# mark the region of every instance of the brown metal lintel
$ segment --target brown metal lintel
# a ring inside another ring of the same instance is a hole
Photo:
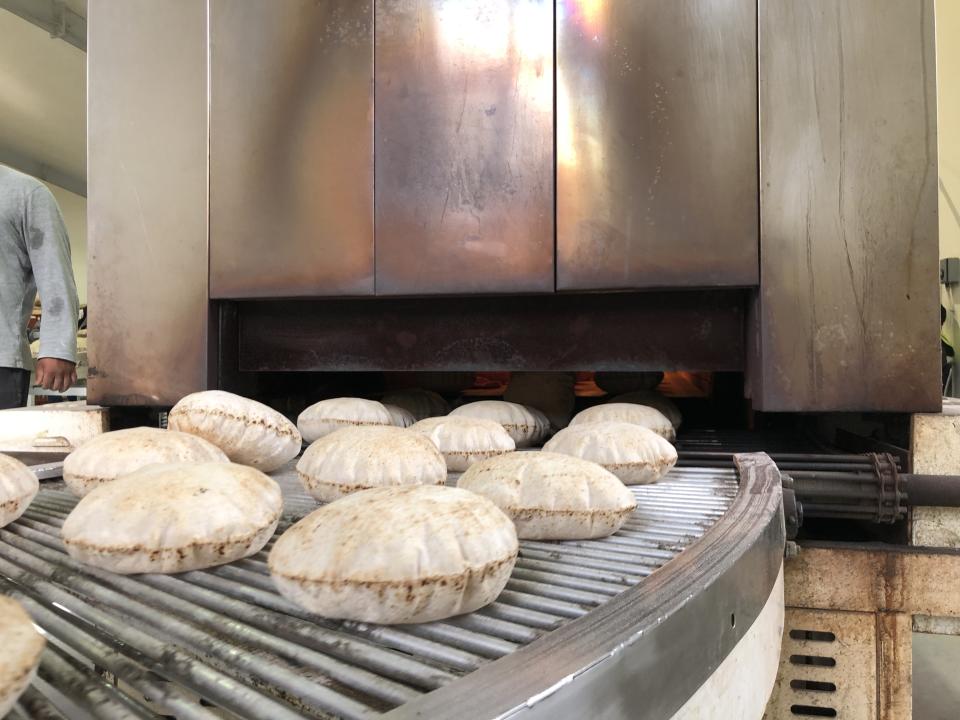
[[[600,370],[619,371],[672,370],[733,371],[743,370],[745,293],[739,290],[715,291],[368,299],[246,301],[238,303],[239,370],[246,371],[410,371],[517,370],[548,371]]]

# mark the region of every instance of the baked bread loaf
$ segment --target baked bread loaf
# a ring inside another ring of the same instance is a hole
[[[514,521],[519,539],[567,540],[605,537],[616,532],[635,509],[636,503],[633,495],[616,476],[595,463],[571,456],[548,452],[516,452],[499,456],[474,464],[459,478],[457,486],[488,498]]]
[[[228,463],[166,464],[151,465],[96,488],[79,501],[62,526],[62,536],[67,552],[78,561],[118,573],[178,573],[227,563],[257,553],[273,534],[282,513],[281,488],[270,478],[254,468]]]
[[[7,455],[0,454],[0,527],[4,527],[18,518],[22,515],[39,491],[39,481],[32,471],[24,464],[18,460]]]
[[[628,403],[608,403],[586,409],[577,414],[571,421],[570,426],[575,426],[587,423],[606,422],[625,422],[645,427],[672,442],[676,436],[674,426],[666,416],[658,410],[652,407]]]
[[[450,411],[449,404],[442,396],[433,391],[422,389],[412,389],[392,392],[385,395],[382,399],[382,403],[398,406],[410,412],[417,421],[431,417],[446,416]]]
[[[667,417],[676,430],[682,425],[682,414],[676,404],[670,399],[654,391],[637,391],[620,395],[610,399],[609,403],[628,403],[648,406],[657,409]]]
[[[188,463],[229,462],[228,457],[220,448],[198,436],[187,433],[147,427],[139,427],[104,433],[90,440],[68,455],[63,466],[63,479],[68,489],[76,495],[82,497],[96,487],[151,464],[160,463]]]
[[[225,391],[205,391],[188,395],[180,400],[171,410],[168,417],[168,429],[189,433],[204,438],[224,451],[231,461],[256,468],[264,472],[271,472],[293,459],[300,451],[302,444],[301,436],[295,425],[280,413],[261,403]]]
[[[310,443],[345,427],[366,426],[393,426],[393,418],[383,404],[375,401],[358,398],[343,397],[324,400],[314,404],[304,410],[297,419],[297,426],[306,442]]]
[[[515,443],[503,427],[496,421],[452,415],[422,420],[411,426],[408,430],[426,435],[436,446],[444,457],[449,471],[454,472],[463,472],[472,464],[481,460],[515,450]]]
[[[434,444],[422,434],[391,426],[387,427],[355,427],[342,429],[312,443],[297,463],[297,471],[304,488],[318,500],[329,502],[350,493],[375,487],[410,485],[443,485],[447,477],[446,461]]]
[[[282,595],[310,611],[326,617],[387,624],[428,622],[476,610],[495,600],[505,586],[517,558],[518,544],[513,522],[490,501],[462,489],[423,485],[372,489],[357,492],[318,509],[287,530],[274,545],[269,556],[269,567],[275,584]]]
[[[617,476],[625,484],[649,484],[657,481],[673,467],[677,460],[677,453],[674,447],[663,437],[639,425],[621,422],[598,422],[571,426],[557,433],[544,447],[545,451],[570,455],[597,463]]]
[[[549,421],[544,414],[539,411],[517,403],[495,400],[485,400],[466,404],[452,411],[449,415],[491,420],[501,424],[514,441],[518,448],[542,443],[546,438],[550,427]]]
[[[384,404],[391,417],[394,425],[401,428],[406,428],[411,426],[417,421],[413,414],[408,410],[395,405]]]
[[[35,628],[31,619],[20,603],[9,597],[0,595],[0,664],[0,718],[5,717],[13,707],[19,697],[34,679],[46,641]]]
[[[562,372],[545,373],[541,372],[516,372],[511,374],[510,380],[503,397],[505,401],[515,402],[539,409],[547,416],[553,429],[560,429],[567,426],[572,416],[576,400],[575,391],[576,373]]]

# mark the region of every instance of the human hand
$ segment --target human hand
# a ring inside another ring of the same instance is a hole
[[[77,378],[76,365],[68,361],[56,358],[38,358],[36,366],[36,385],[48,390],[63,392],[73,385]]]

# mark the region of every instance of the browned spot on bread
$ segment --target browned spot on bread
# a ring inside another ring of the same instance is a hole
[[[621,509],[564,509],[560,510],[552,509],[522,508],[503,508],[504,512],[508,514],[513,520],[526,521],[534,519],[557,517],[619,518],[631,514],[636,506]]]
[[[187,544],[170,547],[149,548],[141,544],[115,545],[107,545],[88,542],[78,539],[62,538],[65,545],[94,552],[119,555],[149,552],[152,560],[155,553],[185,553],[187,549],[209,547],[219,554],[224,554],[226,549],[249,543],[267,528],[278,522],[283,511],[276,513],[257,530],[224,540],[212,541],[195,541]]]
[[[463,573],[428,576],[412,580],[387,580],[340,578],[332,579],[308,577],[304,575],[292,575],[280,572],[271,565],[271,573],[281,578],[304,585],[322,586],[337,590],[348,587],[362,587],[375,590],[381,594],[389,590],[398,590],[409,592],[433,586],[445,587],[452,584],[456,588],[464,588],[469,578],[477,578],[484,579],[496,573],[506,565],[513,564],[518,556],[518,551],[506,557],[475,567],[465,569]]]
[[[0,503],[0,511],[11,511],[15,510],[23,504],[29,502],[36,495],[36,491],[32,491],[20,496]]]
[[[168,417],[168,422],[172,419],[176,425],[180,425],[194,427],[193,423],[185,416],[195,413],[207,416],[224,418],[248,425],[262,427],[272,431],[281,437],[295,438],[299,432],[294,428],[287,426],[282,427],[265,419],[239,415],[218,409],[212,409],[204,407],[188,407],[186,408],[173,408]]]
[[[306,487],[312,489],[322,489],[326,488],[340,493],[344,495],[376,487],[383,487],[383,484],[370,484],[344,483],[333,480],[327,480],[310,476],[298,470],[297,474],[302,484]],[[435,484],[439,486],[445,484],[447,478],[443,478],[438,480]],[[412,485],[418,483],[409,483]]]

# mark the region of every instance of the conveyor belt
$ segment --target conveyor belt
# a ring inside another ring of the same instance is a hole
[[[266,568],[266,551],[227,566],[173,576],[120,576],[76,564],[62,551],[58,529],[76,500],[62,491],[43,489],[22,519],[0,531],[0,591],[20,599],[49,640],[37,680],[10,717],[97,718],[155,717],[160,713],[183,718],[242,717],[272,718],[319,717],[362,718],[390,710],[504,656],[601,605],[671,560],[725,513],[738,489],[734,470],[677,468],[660,484],[633,488],[639,507],[620,532],[604,540],[568,542],[525,542],[508,586],[496,603],[469,615],[421,625],[390,627],[324,620],[299,609],[275,593]],[[289,473],[278,478],[285,489],[286,513],[278,532],[318,505],[290,481]]]

